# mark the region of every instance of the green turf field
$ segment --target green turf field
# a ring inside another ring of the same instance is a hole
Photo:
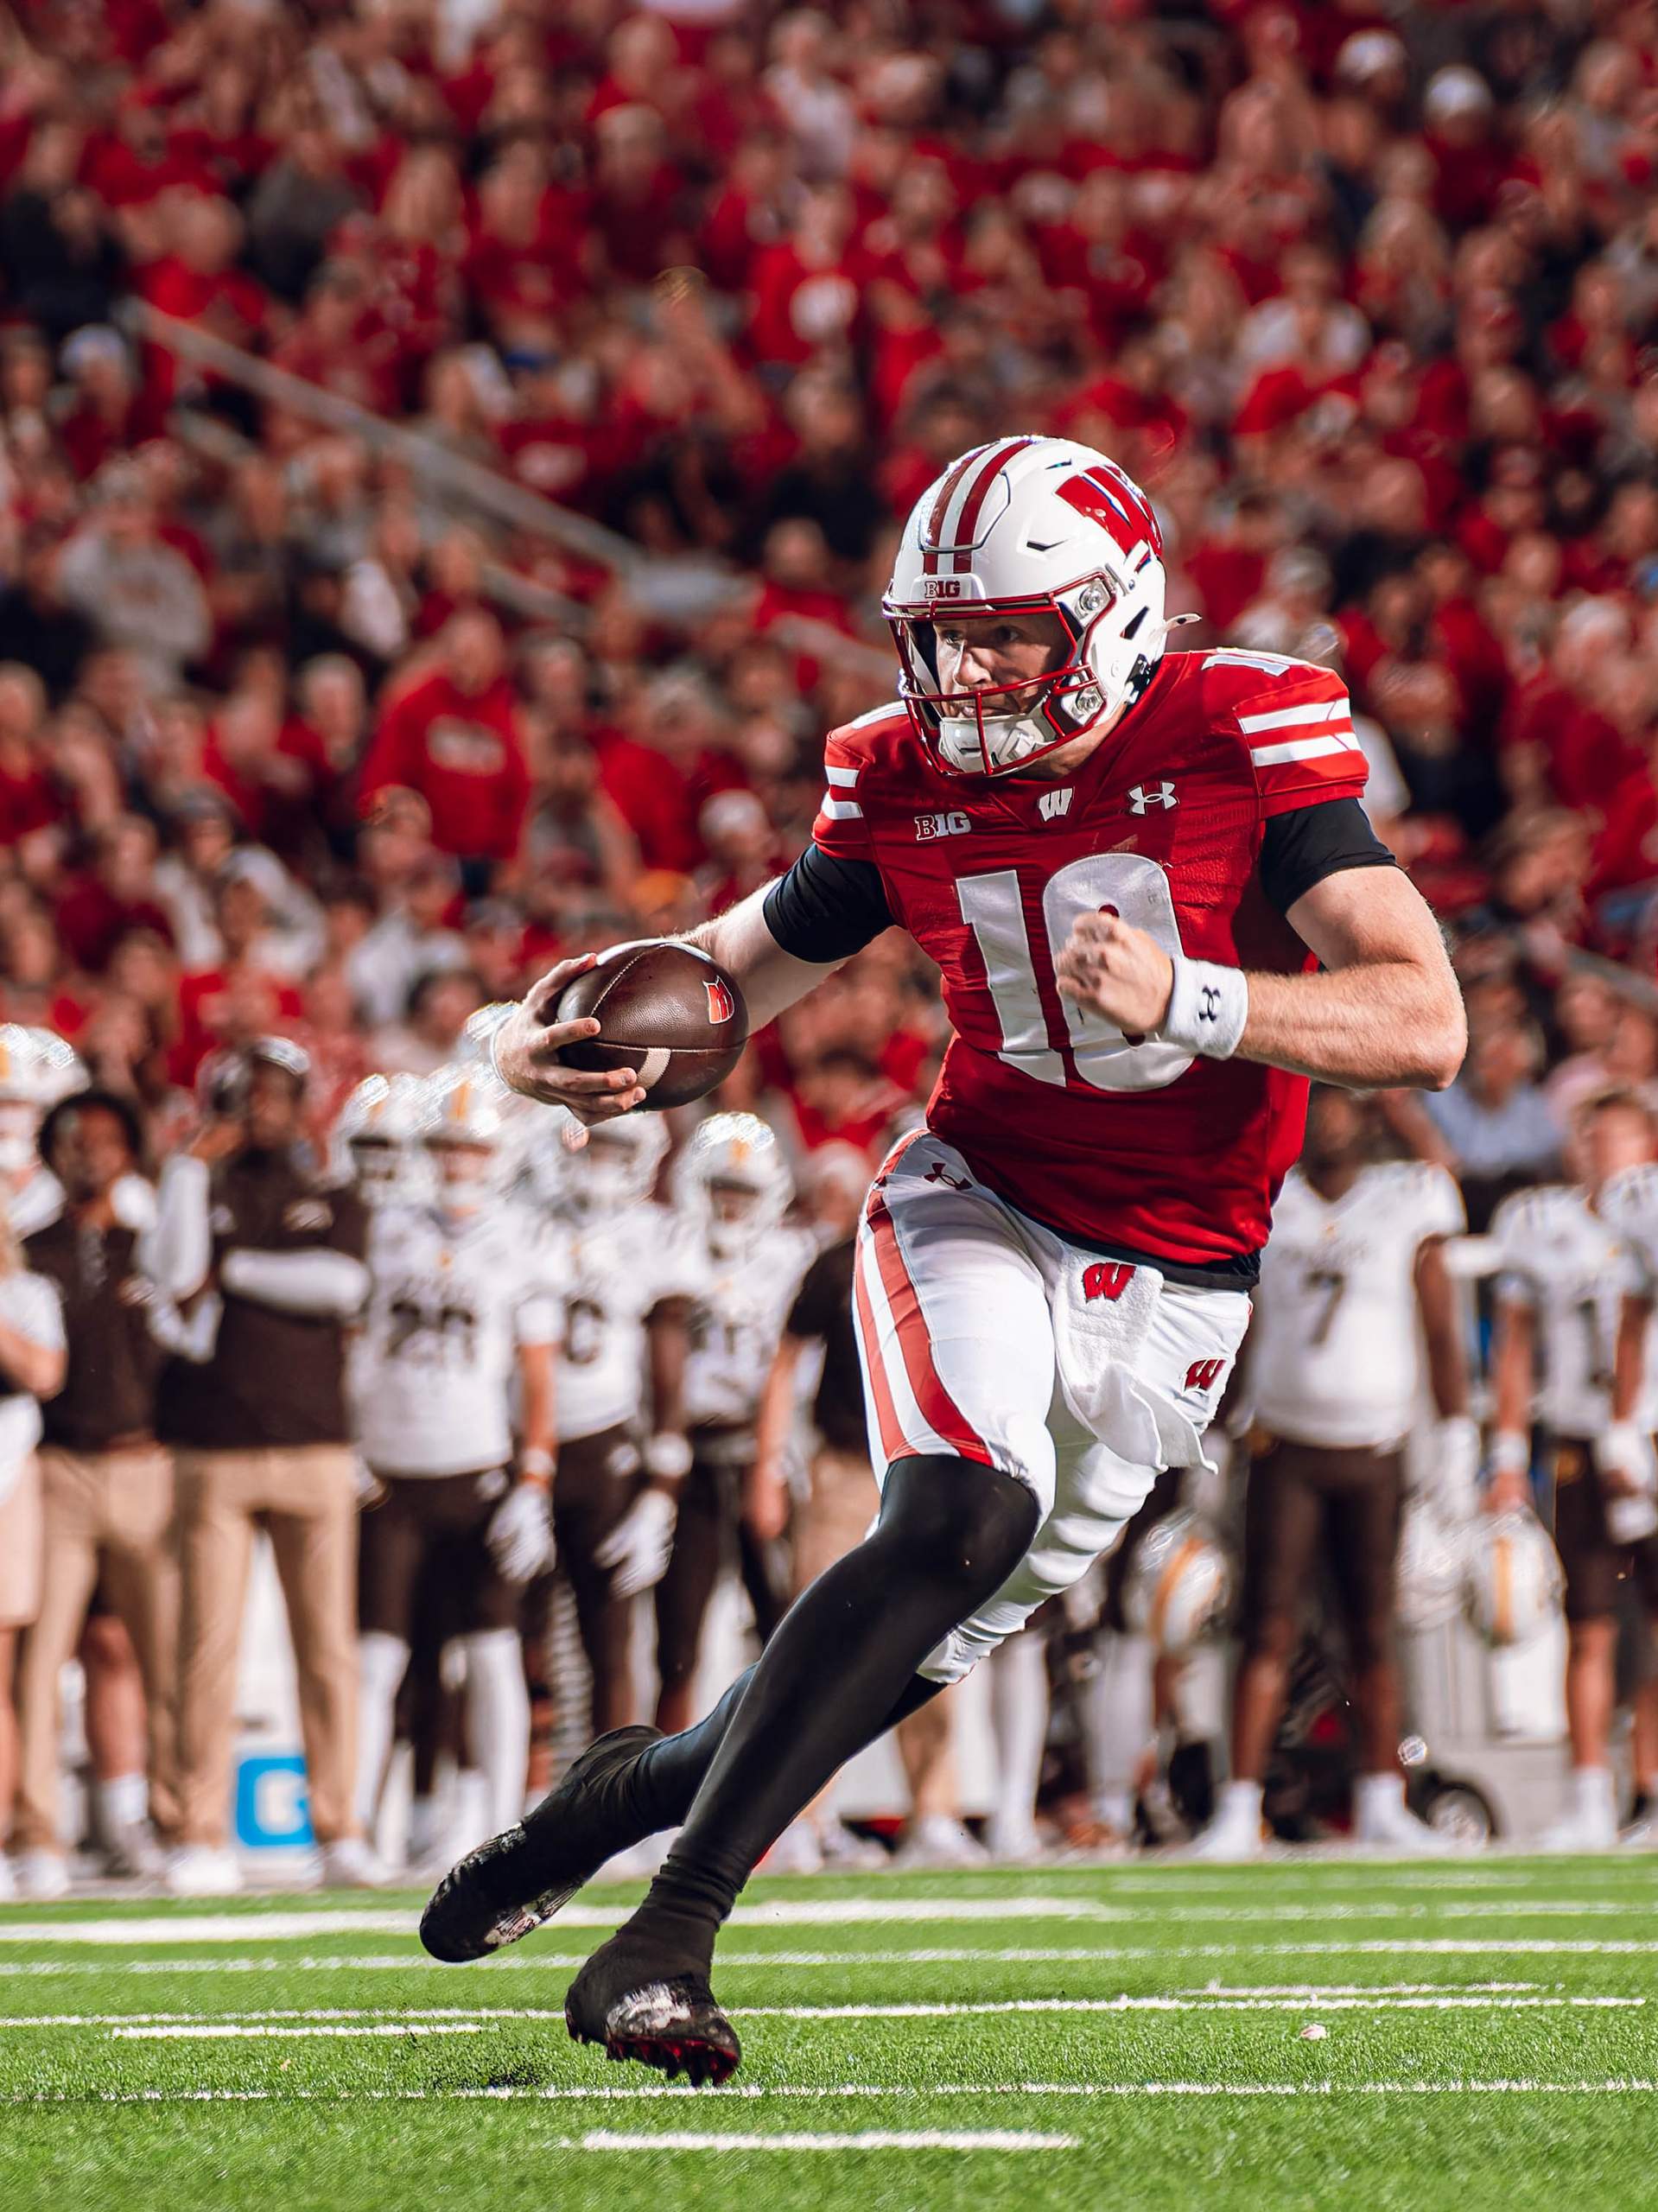
[[[410,2208],[1231,2208],[1630,2207],[1658,2204],[1658,1858],[1496,1859],[1416,1867],[1327,1859],[1236,1871],[1159,1866],[756,1883],[727,1934],[716,1986],[744,2037],[746,2064],[730,2088],[694,2094],[569,2044],[559,2012],[569,1971],[635,1892],[593,1889],[543,1936],[487,1967],[437,1968],[418,1952],[408,1897],[292,1897],[192,1906],[105,1902],[0,1911],[0,2199],[7,2212],[140,2207],[404,2212]]]

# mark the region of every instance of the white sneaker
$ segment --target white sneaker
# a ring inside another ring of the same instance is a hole
[[[765,1854],[756,1871],[769,1875],[813,1875],[823,1871],[823,1854],[817,1834],[809,1821],[797,1818],[781,1834]]]
[[[227,1847],[186,1843],[176,1847],[168,1859],[163,1878],[168,1893],[182,1897],[211,1897],[238,1894],[243,1887],[241,1868],[234,1853]]]
[[[328,1889],[373,1888],[385,1885],[390,1877],[371,1846],[361,1837],[346,1837],[321,1845],[319,1886]]]
[[[167,1855],[147,1821],[141,1821],[124,1824],[114,1832],[105,1855],[103,1872],[108,1878],[153,1882],[164,1878]]]
[[[861,1835],[835,1817],[828,1820],[817,1838],[823,1870],[840,1872],[866,1872],[885,1869],[890,1863],[890,1853],[880,1842]]]
[[[1214,1863],[1236,1863],[1256,1859],[1264,1855],[1264,1824],[1260,1786],[1240,1782],[1228,1784],[1222,1790],[1216,1815],[1185,1848],[1176,1854],[1180,1859]]]
[[[949,1871],[982,1867],[988,1863],[988,1853],[960,1822],[942,1813],[924,1815],[912,1823],[893,1857],[893,1867],[904,1871]]]
[[[1356,1780],[1353,1796],[1353,1840],[1358,1846],[1381,1852],[1413,1856],[1445,1855],[1458,1848],[1454,1840],[1419,1819],[1407,1808],[1402,1777],[1395,1772],[1362,1773]]]
[[[1535,1848],[1543,1853],[1598,1853],[1614,1848],[1618,1840],[1615,1818],[1598,1810],[1579,1806],[1547,1828],[1536,1840]]]
[[[1451,1856],[1463,1847],[1454,1837],[1442,1832],[1401,1807],[1383,1815],[1363,1816],[1355,1826],[1354,1838],[1356,1844],[1382,1852],[1407,1856]]]
[[[32,1902],[52,1902],[67,1896],[73,1885],[68,1862],[62,1853],[43,1847],[20,1852],[14,1863],[15,1885],[17,1896]]]

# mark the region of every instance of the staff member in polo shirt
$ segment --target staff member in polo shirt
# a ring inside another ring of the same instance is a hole
[[[179,1848],[169,1869],[169,1885],[181,1894],[221,1894],[240,1885],[237,1861],[226,1847],[236,1663],[254,1534],[263,1529],[270,1539],[293,1638],[313,1829],[321,1847],[325,1882],[356,1885],[378,1878],[352,1814],[357,1724],[355,1457],[350,1445],[343,1385],[346,1328],[367,1292],[365,1209],[352,1190],[322,1183],[301,1150],[309,1060],[285,1039],[264,1038],[227,1056],[207,1073],[208,1119],[191,1147],[162,1176],[157,1244],[166,1254],[166,1287],[186,1301],[209,1293],[221,1303],[215,1347],[205,1365],[178,1364],[169,1378],[166,1425],[176,1449],[181,1563]]]
[[[66,1367],[60,1311],[53,1286],[24,1268],[17,1241],[0,1210],[0,1831],[3,1834],[14,1796],[16,1775],[16,1733],[11,1693],[18,1632],[35,1619],[40,1599],[42,1544],[40,1485],[35,1451],[41,1433],[40,1402],[60,1389]],[[0,1854],[0,1899],[13,1895],[10,1862]]]
[[[92,1088],[61,1100],[46,1116],[38,1136],[41,1160],[63,1189],[63,1211],[24,1244],[27,1264],[57,1287],[69,1352],[65,1389],[46,1407],[40,1460],[45,1527],[45,1564],[41,1610],[24,1648],[19,1685],[22,1773],[14,1831],[20,1886],[35,1898],[61,1895],[70,1885],[59,1807],[59,1684],[62,1667],[74,1655],[100,1576],[111,1608],[126,1626],[142,1672],[148,1718],[148,1799],[126,1803],[125,1778],[102,1787],[124,1801],[103,1805],[102,1830],[127,1871],[146,1871],[156,1848],[143,1826],[147,1808],[163,1834],[175,1826],[177,1573],[172,1541],[173,1472],[170,1455],[155,1440],[156,1390],[165,1355],[150,1326],[156,1299],[139,1252],[141,1236],[123,1217],[118,1186],[138,1171],[144,1150],[141,1122],[129,1099]]]

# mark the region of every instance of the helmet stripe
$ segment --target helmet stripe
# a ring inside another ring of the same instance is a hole
[[[972,536],[990,488],[1007,461],[1035,441],[1029,435],[999,442],[988,450],[969,454],[953,470],[941,489],[929,520],[924,548],[924,573],[936,573],[940,555],[948,556],[954,573],[963,573],[970,568]],[[956,509],[952,521],[950,512],[953,505]]]

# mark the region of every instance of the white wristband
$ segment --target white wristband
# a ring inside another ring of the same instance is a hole
[[[1157,1033],[1161,1040],[1209,1058],[1230,1058],[1242,1039],[1248,1013],[1248,987],[1242,969],[1172,955],[1173,979],[1167,1012]]]

